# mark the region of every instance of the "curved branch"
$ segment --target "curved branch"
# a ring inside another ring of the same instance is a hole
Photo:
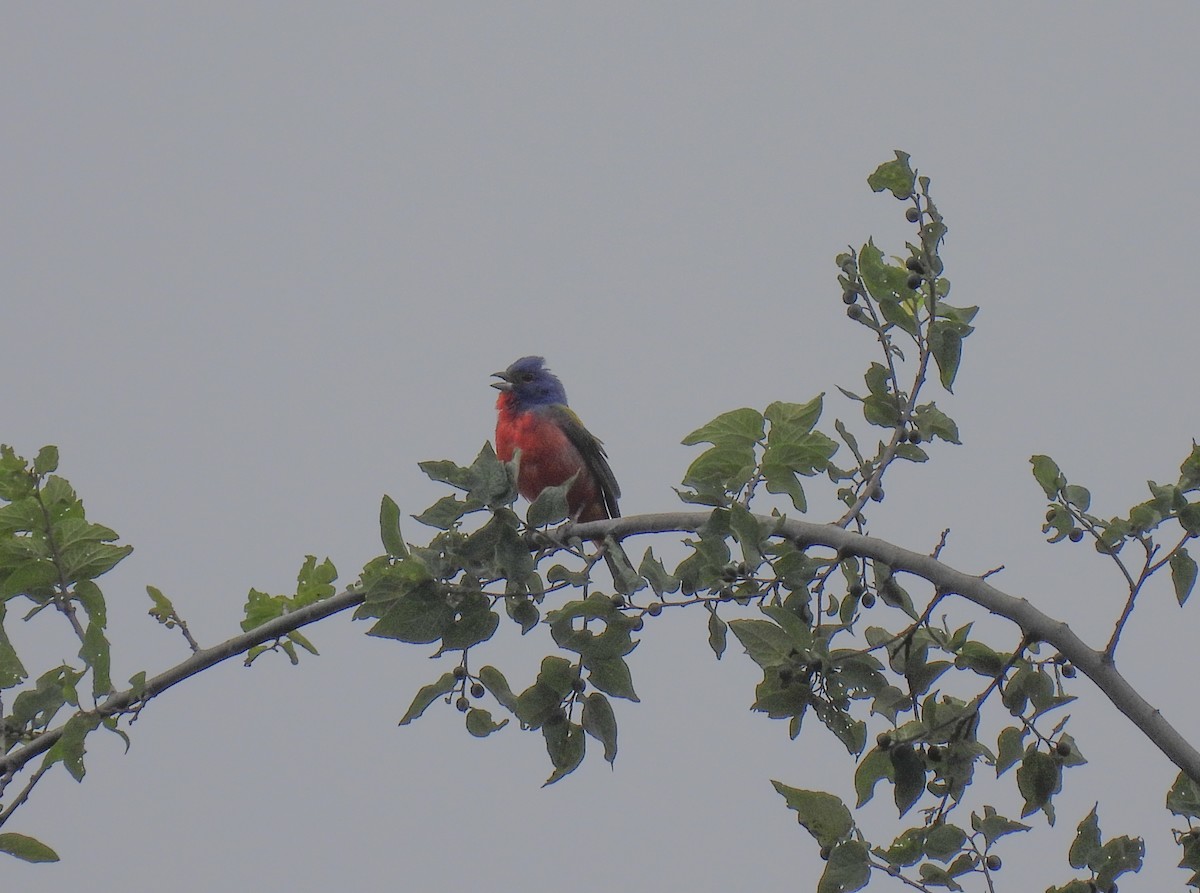
[[[1200,753],[1124,678],[1104,652],[1089,647],[1065,622],[1048,616],[1024,598],[1013,597],[988,583],[985,579],[958,571],[930,556],[905,549],[880,539],[850,532],[833,525],[757,515],[757,519],[775,535],[785,537],[800,546],[819,545],[882,561],[894,570],[902,570],[923,578],[938,588],[963,597],[991,613],[1009,619],[1030,636],[1053,645],[1099,688],[1114,706],[1128,718],[1183,772],[1200,784]],[[681,512],[634,516],[575,525],[571,530],[572,535],[588,539],[610,534],[620,538],[636,534],[673,531],[694,532],[708,521],[709,512]]]
[[[209,648],[197,651],[186,660],[147,680],[139,692],[129,689],[112,695],[96,707],[95,714],[104,717],[116,715],[139,703],[143,704],[175,685],[230,658],[246,653],[251,648],[283,637],[299,628],[358,605],[365,599],[361,590],[347,590],[323,601],[318,602],[272,620],[255,629]],[[17,771],[28,762],[51,748],[62,737],[65,724],[44,733],[26,745],[0,757],[0,775]]]
[[[775,536],[785,537],[800,546],[821,546],[883,561],[893,569],[918,575],[946,593],[956,594],[1018,625],[1028,636],[1051,644],[1067,658],[1183,772],[1200,783],[1200,753],[1130,685],[1104,653],[1088,646],[1065,622],[1046,615],[1026,599],[1014,597],[989,584],[984,578],[960,572],[927,554],[913,552],[880,539],[847,531],[834,525],[757,515],[759,522]],[[96,708],[100,716],[112,716],[152,698],[201,671],[318,620],[359,605],[365,597],[360,590],[349,590],[271,621],[261,627],[191,655],[187,660],[148,680],[139,694],[131,689],[114,694]],[[710,512],[681,512],[639,515],[566,526],[557,535],[593,539],[670,532],[695,532],[710,520]],[[15,772],[62,738],[64,726],[59,726],[0,759],[0,774]]]

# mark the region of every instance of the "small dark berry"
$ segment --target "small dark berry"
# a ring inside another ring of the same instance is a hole
[[[915,256],[911,256],[905,261],[905,266],[910,272],[919,273],[923,272],[924,266],[920,258]]]
[[[853,320],[857,320],[861,318],[863,311],[861,306],[857,304],[853,304],[847,307],[846,313],[849,318]]]
[[[1070,540],[1074,543],[1080,542],[1084,536],[1084,532],[1079,528],[1074,528],[1070,531],[1069,536]]]
[[[992,871],[998,871],[1002,866],[1002,860],[998,855],[992,854],[987,856],[986,863],[988,869]]]
[[[889,750],[892,746],[893,740],[890,734],[885,732],[878,735],[876,741],[880,750],[885,751]]]
[[[914,291],[920,288],[923,280],[921,275],[914,273],[907,278],[906,283],[907,288]]]
[[[625,596],[618,594],[611,596],[612,605],[616,608],[623,608],[626,604]]]
[[[459,680],[464,679],[467,675],[467,670],[461,665],[454,668],[453,673],[454,678]]]
[[[1061,740],[1056,743],[1055,748],[1058,755],[1065,757],[1070,755],[1072,751],[1071,745],[1067,742]]]
[[[576,677],[572,682],[572,690],[576,693],[582,693],[586,687],[586,682],[581,678]]]
[[[940,762],[943,756],[942,749],[936,745],[932,745],[927,748],[927,756],[930,762]]]
[[[653,602],[647,606],[646,611],[651,616],[658,616],[663,610],[661,603]]]
[[[912,207],[906,210],[905,218],[910,222],[917,222],[920,218],[921,215],[919,209]]]
[[[820,859],[827,861],[830,857],[832,848],[828,845],[826,845],[821,847],[820,852]]]
[[[918,444],[922,442],[923,436],[919,430],[915,428],[910,431],[909,437],[909,441],[914,444]]]
[[[860,598],[865,591],[865,586],[859,581],[857,581],[849,587],[849,593],[852,598]]]
[[[640,631],[644,626],[644,620],[640,617],[634,617],[630,622],[630,629],[633,631]]]
[[[856,289],[848,289],[843,292],[842,299],[845,304],[850,305],[854,304],[857,300],[859,294]]]
[[[870,495],[870,499],[876,502],[882,502],[885,496],[884,491],[882,488],[876,485],[872,490]]]
[[[1074,678],[1076,674],[1076,668],[1071,663],[1065,663],[1061,669],[1062,675],[1067,678]]]
[[[470,700],[464,696],[460,696],[456,702],[456,708],[461,712],[465,712],[470,709]]]
[[[471,696],[475,698],[482,698],[485,693],[485,689],[483,685],[479,683],[474,683],[470,689]]]
[[[874,607],[876,600],[875,595],[869,591],[868,591],[863,594],[860,602],[863,607],[867,609]]]

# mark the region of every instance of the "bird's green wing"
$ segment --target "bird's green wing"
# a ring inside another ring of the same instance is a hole
[[[615,518],[620,516],[617,501],[620,496],[620,489],[609,464],[601,441],[589,432],[575,413],[567,406],[559,404],[551,407],[552,417],[582,457],[586,466],[591,472],[598,483],[603,501],[610,517]]]

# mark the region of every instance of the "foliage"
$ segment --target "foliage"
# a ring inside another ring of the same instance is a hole
[[[978,308],[952,305],[941,250],[947,226],[907,155],[898,151],[867,182],[901,201],[915,233],[900,257],[889,256],[871,240],[836,257],[846,318],[879,349],[857,389],[836,388],[854,414],[825,423],[826,395],[728,411],[690,433],[683,443],[703,446],[682,477],[680,500],[704,511],[553,527],[566,519],[566,485],[544,491],[522,517],[514,510],[516,462],[502,464],[488,444],[468,466],[445,460],[421,463],[424,473],[452,489],[415,519],[435,532],[424,546],[404,540],[398,503],[385,495],[379,514],[384,553],[367,564],[355,586],[336,595],[334,565],[307,557],[292,596],[249,591],[242,637],[205,651],[165,595],[149,586],[152,617],[184,634],[194,659],[151,680],[139,672],[125,692],[113,692],[99,577],[129,553],[111,529],[86,521],[81,503],[57,470],[57,450],[47,446],[29,463],[5,447],[0,455],[0,690],[19,689],[4,717],[0,793],[42,753],[41,763],[0,815],[3,825],[47,769],[60,762],[81,780],[86,735],[102,727],[123,735],[117,723],[170,685],[234,653],[251,662],[267,650],[317,652],[298,627],[352,605],[372,636],[429,647],[455,665],[420,688],[399,723],[410,724],[440,701],[462,713],[467,733],[482,738],[510,727],[540,733],[551,764],[546,784],[558,783],[583,763],[590,737],[610,764],[617,757],[619,701],[639,701],[628,658],[646,632],[646,623],[669,608],[707,611],[708,643],[719,660],[733,639],[761,671],[751,708],[785,724],[790,737],[829,733],[853,762],[854,807],[830,793],[773,783],[827,862],[818,891],[858,891],[881,871],[916,889],[992,889],[1005,839],[1056,820],[1055,797],[1085,760],[1061,708],[1072,701],[1077,670],[1086,673],[1182,769],[1165,802],[1186,825],[1175,833],[1190,886],[1200,887],[1200,759],[1115,671],[1121,635],[1148,581],[1165,568],[1180,607],[1194,590],[1198,568],[1186,545],[1200,533],[1200,449],[1194,443],[1174,483],[1149,483],[1150,498],[1115,516],[1093,514],[1091,494],[1044,455],[1031,458],[1033,475],[1049,502],[1042,529],[1052,543],[1088,541],[1120,574],[1128,597],[1104,649],[1089,649],[1062,623],[939,561],[943,540],[928,557],[865,536],[871,506],[884,500],[883,478],[898,462],[925,463],[961,439],[956,423],[925,393],[934,386],[951,393]],[[29,602],[28,619],[51,606],[71,624],[80,641],[79,664],[51,667],[32,682],[2,628],[8,603]],[[1118,877],[1142,867],[1144,842],[1124,835],[1103,841],[1096,807],[1080,823],[1066,862],[1077,875],[1054,891],[1114,890]],[[648,547],[635,568],[616,564],[610,593],[592,572],[624,536],[683,531],[686,556],[670,568]],[[536,668],[483,665],[489,641],[507,626],[523,636],[549,633],[549,649]],[[983,641],[971,622],[951,629],[935,610],[949,599],[967,600],[1014,623],[1010,637]],[[810,511],[808,480],[829,479],[837,496],[827,524],[798,523],[783,513]],[[893,801],[900,826],[881,837],[855,816],[878,793]],[[48,846],[5,832],[0,849],[32,862],[57,858]],[[993,784],[1014,784],[1024,803],[1020,817],[1003,816],[987,801]]]

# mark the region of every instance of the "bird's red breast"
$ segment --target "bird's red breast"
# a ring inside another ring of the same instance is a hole
[[[538,407],[522,410],[515,409],[513,393],[501,392],[497,401],[496,452],[501,461],[510,462],[516,450],[521,452],[518,474],[518,492],[531,502],[547,487],[562,485],[574,475],[576,479],[568,493],[568,508],[573,519],[580,522],[603,519],[609,516],[594,474],[579,451],[555,421],[550,407]]]

